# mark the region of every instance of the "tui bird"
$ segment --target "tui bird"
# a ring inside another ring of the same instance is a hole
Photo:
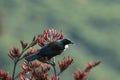
[[[61,39],[63,40],[59,40],[51,42],[48,44],[47,44],[40,49],[37,53],[30,55],[25,58],[25,60],[30,61],[32,61],[36,59],[39,60],[44,57],[45,59],[47,57],[48,60],[57,55],[60,55],[68,46],[68,44],[72,44],[74,43],[67,39]]]

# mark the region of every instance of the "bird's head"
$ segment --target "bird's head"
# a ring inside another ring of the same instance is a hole
[[[73,44],[73,42],[67,39],[64,39],[61,41],[64,45]]]
[[[64,46],[65,49],[69,47],[68,46],[69,44],[73,44],[73,42],[68,39],[62,39],[61,41]]]

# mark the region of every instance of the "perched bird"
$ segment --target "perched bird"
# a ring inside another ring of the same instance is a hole
[[[32,61],[36,59],[39,60],[44,57],[48,58],[49,59],[50,59],[55,56],[58,55],[60,55],[68,46],[68,44],[72,44],[74,43],[67,39],[61,39],[63,40],[59,40],[51,42],[48,44],[47,44],[41,48],[38,52],[33,54],[26,57],[25,60],[30,61]]]

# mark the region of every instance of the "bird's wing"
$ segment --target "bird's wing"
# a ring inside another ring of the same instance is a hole
[[[40,49],[40,51],[39,55],[44,56],[54,56],[60,54],[63,50],[64,49],[60,46],[59,45],[57,42],[52,42],[44,46]]]
[[[56,51],[63,50],[63,49],[62,45],[58,42],[50,42],[52,43],[48,44],[48,47],[52,50]]]

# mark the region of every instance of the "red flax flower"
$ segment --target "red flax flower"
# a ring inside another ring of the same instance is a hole
[[[22,80],[23,80],[27,78],[31,80],[35,80],[33,79],[38,80],[48,80],[48,74],[47,73],[50,69],[50,65],[48,64],[44,65],[40,62],[39,61],[35,61],[32,63],[27,63],[27,61],[24,65],[23,63],[21,67],[22,67],[22,73],[21,71],[17,77],[21,78],[19,79]],[[30,76],[30,78],[24,76],[28,76],[26,75]]]
[[[64,61],[58,62],[60,70],[60,72],[62,72],[69,67],[69,66],[73,61],[73,60],[69,55],[68,57],[63,60]]]
[[[15,60],[19,58],[20,56],[20,52],[19,48],[15,47],[14,47],[10,49],[9,52],[8,56],[12,59]]]
[[[50,79],[51,80],[58,80],[55,76],[51,76]]]
[[[30,79],[33,80],[31,79],[40,80],[48,80],[48,74],[47,73],[50,69],[50,67],[47,63],[44,67],[42,63],[39,65],[40,62],[32,64],[40,69],[34,69],[34,71],[30,73],[32,73],[32,75]]]
[[[0,71],[0,80],[12,80],[12,77],[8,74],[10,73],[4,72],[1,70]]]
[[[20,40],[20,42],[23,50],[24,49],[27,47],[28,43],[22,40]]]
[[[75,80],[87,80],[87,78],[86,77],[89,72],[95,67],[100,64],[100,61],[92,63],[88,63],[88,65],[84,71],[80,71],[80,69],[79,69],[75,72],[73,73],[74,79]]]
[[[25,77],[24,79],[23,75],[20,74],[19,76],[20,80],[25,80]]]
[[[41,46],[41,47],[49,43],[49,42],[58,40],[63,39],[64,36],[63,35],[62,31],[60,32],[58,32],[54,29],[47,29],[49,30],[44,30],[42,34],[38,35],[37,41],[39,46]]]

